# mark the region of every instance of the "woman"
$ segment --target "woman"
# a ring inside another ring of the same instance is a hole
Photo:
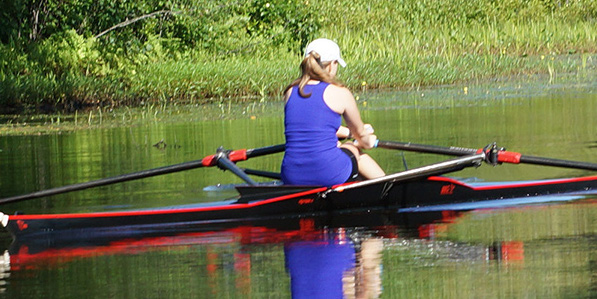
[[[351,92],[335,78],[339,65],[346,65],[340,54],[340,49],[336,43],[328,39],[316,39],[307,46],[304,59],[301,64],[302,74],[285,89],[285,126],[286,148],[281,170],[282,179],[285,184],[330,186],[354,180],[359,174],[368,179],[384,176],[384,172],[370,156],[361,152],[358,147],[368,149],[374,147],[377,138],[369,125],[369,131],[361,119],[355,100]],[[351,142],[340,144],[337,138],[355,138],[358,146]],[[341,126],[342,116],[348,128]]]

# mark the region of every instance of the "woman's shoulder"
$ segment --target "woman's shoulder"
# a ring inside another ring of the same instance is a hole
[[[353,98],[353,96],[349,89],[343,86],[341,86],[333,84],[329,84],[325,91],[325,95],[328,95],[334,97]]]
[[[345,112],[346,108],[354,104],[354,98],[352,94],[348,88],[341,86],[330,84],[326,89],[324,93],[324,100],[327,105],[335,112],[341,114]]]

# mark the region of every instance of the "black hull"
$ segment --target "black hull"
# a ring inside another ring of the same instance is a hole
[[[325,215],[334,212],[374,209],[396,209],[525,197],[531,197],[545,195],[594,192],[597,188],[597,176],[579,178],[524,182],[497,183],[481,185],[468,185],[456,180],[443,177],[433,177],[423,180],[396,183],[386,182],[326,194],[327,188],[273,186],[274,187],[249,187],[237,188],[241,195],[236,199],[215,203],[168,207],[155,209],[99,213],[32,215],[24,215],[4,216],[2,221],[15,240],[24,241],[42,238],[46,242],[57,242],[61,239],[73,239],[106,238],[154,234],[176,231],[195,230],[202,226],[213,228],[236,226],[257,221],[274,221],[278,219],[293,219]]]

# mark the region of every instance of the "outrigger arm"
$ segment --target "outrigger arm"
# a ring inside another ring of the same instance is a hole
[[[218,168],[225,170],[229,170],[236,175],[242,179],[247,183],[253,186],[258,184],[249,177],[246,173],[233,162],[228,158],[229,152],[230,151],[224,150],[221,146],[217,151],[215,158]]]

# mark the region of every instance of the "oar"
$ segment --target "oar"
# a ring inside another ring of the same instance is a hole
[[[220,148],[216,154],[208,156],[200,160],[191,161],[173,165],[146,170],[136,172],[87,182],[64,186],[6,198],[0,199],[0,204],[9,203],[24,200],[54,195],[117,183],[177,172],[187,170],[204,167],[219,166],[226,169],[230,162],[244,161],[250,158],[281,152],[285,150],[285,144],[276,145],[252,149],[244,149],[232,151],[226,151]],[[232,170],[236,174],[235,170]]]
[[[333,192],[340,192],[347,190],[384,182],[400,182],[408,180],[419,179],[431,176],[444,174],[455,171],[461,170],[467,167],[478,166],[482,163],[485,158],[485,152],[466,156],[429,165],[400,172],[374,179],[366,180],[348,185],[344,185],[333,188],[325,192],[325,194]]]
[[[502,149],[494,148],[491,149],[492,153],[497,159],[493,162],[500,163],[510,163],[517,164],[521,163],[548,166],[561,167],[588,170],[597,170],[597,164],[593,163],[557,159],[524,155],[520,153],[507,151]],[[444,147],[432,145],[428,145],[409,143],[390,141],[383,141],[379,140],[376,147],[391,149],[397,149],[407,151],[448,155],[457,156],[462,156],[474,154],[483,151],[483,149],[476,149],[457,147]]]

